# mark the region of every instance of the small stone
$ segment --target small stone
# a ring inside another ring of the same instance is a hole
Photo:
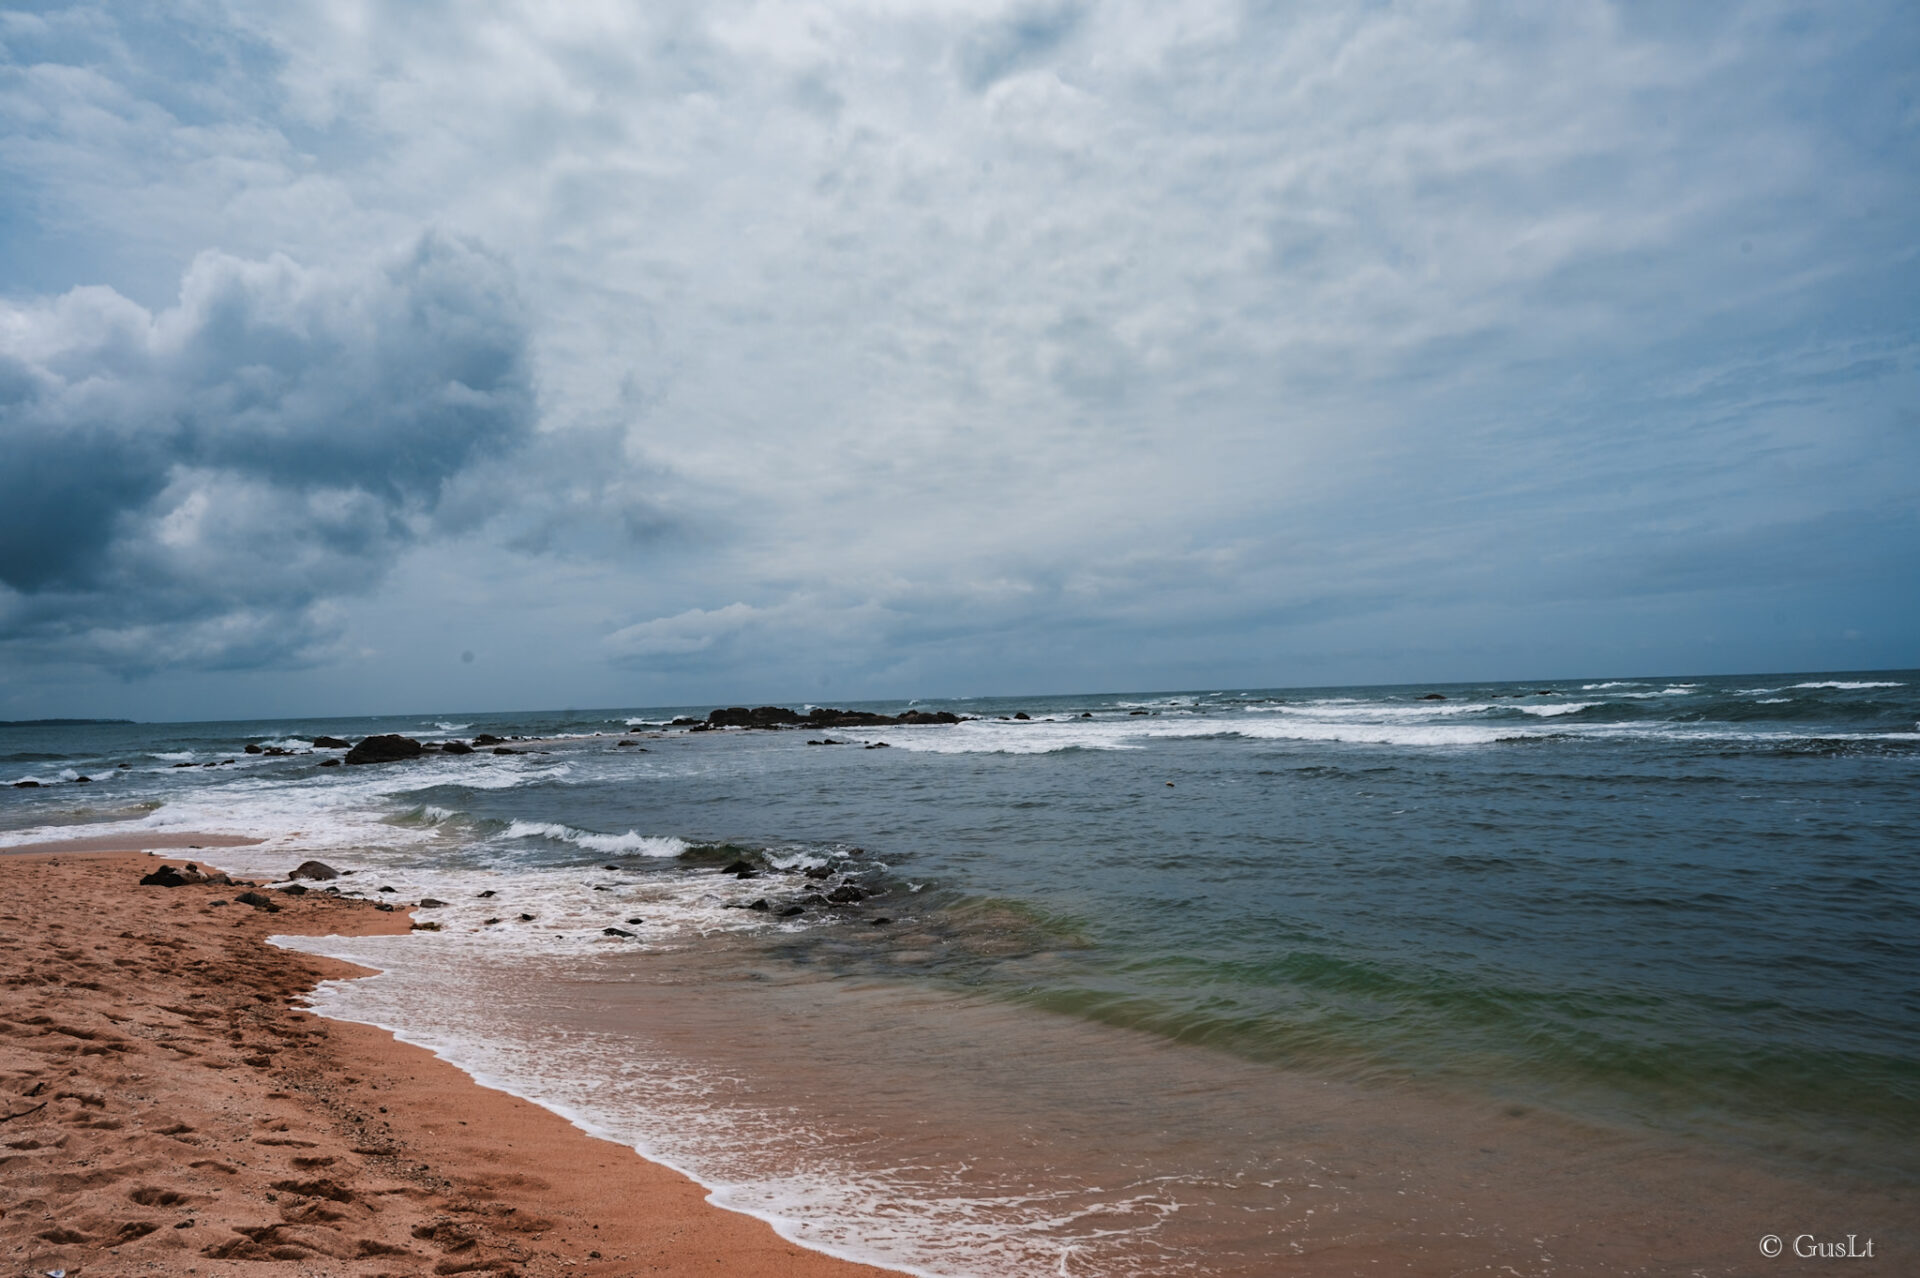
[[[518,915],[518,921],[523,922],[528,922],[535,921],[536,916],[528,913],[522,913]]]
[[[635,934],[617,927],[608,926],[602,929],[602,935],[626,938],[632,938]]]
[[[446,902],[431,898],[423,898],[418,903],[418,908],[440,908],[445,906]]]

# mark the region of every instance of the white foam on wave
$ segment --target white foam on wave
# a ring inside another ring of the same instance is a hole
[[[1907,686],[1902,682],[1884,681],[1815,681],[1799,683],[1791,686],[1798,689],[1860,690],[1865,689],[1894,688]]]
[[[555,823],[514,820],[504,835],[508,838],[544,838],[568,843],[597,852],[609,854],[631,854],[652,857],[674,857],[685,851],[689,845],[677,837],[642,835],[633,830],[618,835],[593,832]]]
[[[1518,706],[1525,713],[1540,717],[1556,717],[1575,713],[1605,703],[1599,702],[1574,702],[1561,704]]]
[[[1639,681],[1606,681],[1608,682],[1591,683],[1582,685],[1581,691],[1594,691],[1645,686]]]

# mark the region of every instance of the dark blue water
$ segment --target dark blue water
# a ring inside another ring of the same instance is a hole
[[[825,866],[878,894],[853,911],[815,909],[755,936],[757,960],[850,980],[886,979],[963,990],[1327,1078],[1457,1089],[1910,1185],[1920,1176],[1920,698],[1920,673],[1903,671],[1392,688],[1227,691],[923,703],[980,717],[957,727],[690,733],[663,723],[707,708],[207,725],[0,729],[0,779],[41,778],[42,789],[0,790],[0,824],[38,839],[97,822],[211,829],[224,811],[249,829],[288,811],[307,839],[347,821],[361,851],[376,828],[395,859],[494,869],[619,863],[637,874],[711,874],[716,854],[666,855],[647,838],[726,846],[771,871],[754,886],[777,905],[805,897],[801,863]],[[314,734],[400,730],[440,737],[565,734],[545,754],[322,770],[317,754],[268,759],[238,753],[249,738],[298,749]],[[610,744],[631,721],[644,749]]]

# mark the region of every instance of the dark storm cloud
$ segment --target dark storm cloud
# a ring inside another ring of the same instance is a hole
[[[534,417],[522,310],[503,266],[457,239],[431,234],[378,268],[354,275],[306,269],[282,256],[256,262],[208,252],[187,270],[177,306],[154,315],[108,288],[82,288],[50,301],[0,311],[0,548],[0,640],[62,645],[66,654],[128,668],[183,659],[199,664],[272,662],[309,648],[324,629],[315,605],[374,585],[398,550],[430,526],[443,488],[465,468],[506,451],[529,433]]]

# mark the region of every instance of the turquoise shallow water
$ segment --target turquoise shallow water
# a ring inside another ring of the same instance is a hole
[[[690,734],[665,723],[709,708],[210,724],[0,729],[0,780],[45,783],[0,791],[0,821],[21,841],[111,829],[230,829],[268,834],[261,858],[327,848],[448,900],[483,877],[536,918],[461,900],[448,909],[447,962],[539,961],[547,973],[609,961],[602,927],[640,916],[633,945],[707,957],[705,970],[813,992],[903,988],[1124,1029],[1256,1070],[1544,1110],[1794,1172],[1911,1186],[1920,1180],[1920,745],[1920,673],[1900,671],[1392,688],[1243,690],[919,703],[980,717],[961,726]],[[245,756],[249,739],[300,752],[313,737],[398,730],[429,738],[558,734],[546,752],[323,770],[320,754]],[[847,909],[808,899],[841,882],[870,895]],[[718,871],[739,858],[762,876],[738,881]]]

